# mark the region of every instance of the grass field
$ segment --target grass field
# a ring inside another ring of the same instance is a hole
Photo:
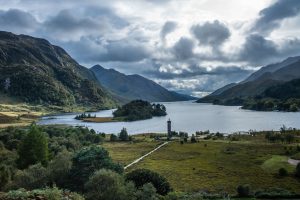
[[[189,143],[181,144],[176,141],[170,143],[132,167],[128,168],[128,171],[139,168],[145,168],[153,170],[165,176],[171,184],[175,191],[193,192],[197,191],[224,192],[224,191],[235,195],[237,186],[243,184],[249,184],[253,190],[257,189],[282,188],[300,193],[300,181],[292,176],[295,166],[290,165],[286,162],[287,158],[284,154],[285,152],[284,145],[278,144],[271,144],[261,141],[257,143],[257,138],[254,140],[231,142],[227,140],[217,141],[210,140],[208,141],[202,141],[193,144]],[[108,149],[113,159],[122,163],[126,164],[155,147],[156,143],[142,142],[137,144],[121,143],[107,143],[103,146]],[[277,177],[278,169],[282,167],[286,168],[289,172],[288,177]]]
[[[114,161],[119,162],[119,163],[124,165],[124,166],[132,162],[136,159],[142,156],[150,151],[160,144],[159,142],[153,141],[142,141],[140,142],[135,142],[131,143],[127,142],[105,142],[102,146],[109,151],[110,155],[113,159]]]

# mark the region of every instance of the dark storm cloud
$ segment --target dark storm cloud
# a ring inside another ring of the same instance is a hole
[[[15,9],[9,9],[11,10],[4,11],[0,11],[0,29],[3,30],[10,31],[18,33],[25,33],[33,31],[38,25],[38,23],[36,19],[29,13],[25,12],[21,10]]]
[[[194,48],[194,44],[193,40],[190,39],[185,37],[181,37],[175,44],[173,47],[172,51],[175,57],[180,60],[185,60],[194,56],[193,50]]]
[[[54,17],[45,22],[45,26],[50,30],[54,30],[67,31],[71,34],[73,30],[74,31],[85,29],[91,29],[100,28],[98,27],[102,25],[100,23],[93,20],[89,18],[78,18],[75,13],[70,11],[71,10],[65,10],[61,11]]]
[[[270,6],[260,11],[259,16],[260,14],[260,17],[256,22],[253,28],[253,31],[257,31],[263,33],[268,33],[277,28],[280,26],[280,22],[284,19],[296,16],[300,13],[300,1],[298,0],[279,0]]]
[[[167,21],[163,26],[160,33],[161,40],[164,42],[165,40],[165,38],[167,35],[175,30],[177,26],[177,23],[172,21]]]
[[[253,35],[249,35],[246,39],[246,41],[241,51],[239,56],[240,60],[244,61],[248,61],[249,63],[259,65],[263,64],[267,64],[268,62],[272,62],[272,60],[278,56],[278,52],[276,44],[273,41],[265,39],[264,37],[256,34],[251,34]]]
[[[201,45],[209,45],[213,47],[216,47],[224,43],[230,36],[231,35],[229,29],[223,24],[217,20],[213,21],[215,22],[207,22],[202,25],[195,25],[191,27],[191,31],[194,36],[196,37],[200,44]]]
[[[118,62],[116,61],[127,62],[137,62],[150,57],[151,55],[148,49],[141,44],[135,41],[127,40],[109,41],[103,40],[103,38],[86,37],[82,37],[79,41],[66,43],[65,45],[70,52],[76,57],[80,60],[84,62],[104,62],[113,61]]]

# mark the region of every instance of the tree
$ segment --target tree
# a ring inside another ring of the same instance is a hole
[[[172,190],[170,185],[166,179],[164,177],[157,173],[147,169],[136,169],[138,170],[134,170],[126,175],[126,180],[129,181],[133,181],[134,183],[137,188],[141,188],[144,184],[149,183],[151,183],[156,189],[158,194],[165,195]]]
[[[191,143],[196,143],[197,142],[194,134],[192,134],[191,139]]]
[[[237,192],[239,197],[249,197],[250,195],[250,189],[249,185],[239,185],[237,188]]]
[[[119,134],[119,139],[122,141],[128,141],[129,139],[129,138],[126,128],[122,128],[121,132]]]
[[[90,175],[91,175],[96,171],[104,168],[105,169],[110,169],[119,173],[123,173],[123,167],[120,165],[113,162],[109,155],[108,151],[103,148],[102,147],[93,145],[86,148],[81,149],[80,151],[76,153],[72,160],[73,165],[70,172],[70,178],[72,182],[73,183],[69,186],[75,190],[80,191],[84,188],[84,184],[88,181]]]
[[[50,178],[51,183],[55,183],[58,187],[62,188],[66,186],[68,182],[68,176],[72,166],[72,153],[71,153],[66,150],[61,151],[63,152],[58,153],[58,155],[50,162],[48,166],[48,170]]]
[[[296,167],[296,172],[295,173],[296,177],[300,178],[300,163],[298,163]]]
[[[19,157],[18,161],[17,161],[20,168],[22,169],[26,168],[30,165],[31,165],[35,164],[39,162],[43,164],[42,165],[46,166],[48,162],[48,142],[46,137],[44,133],[34,124],[30,127],[30,129],[26,136],[21,142],[20,146],[18,150]]]
[[[100,169],[102,170],[97,171],[90,177],[88,181],[85,185],[86,195],[86,199],[89,200],[126,200],[127,192],[124,177],[119,174],[113,171],[105,169]]]

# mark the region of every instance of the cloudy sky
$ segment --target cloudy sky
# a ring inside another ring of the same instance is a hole
[[[240,81],[263,65],[279,61],[289,56],[300,55],[300,0],[294,0],[136,0],[17,0],[0,0],[0,30],[46,38],[52,43],[63,47],[81,64],[87,67],[99,64],[107,68],[113,68],[127,74],[140,74],[152,79],[169,89],[200,96],[232,82]]]

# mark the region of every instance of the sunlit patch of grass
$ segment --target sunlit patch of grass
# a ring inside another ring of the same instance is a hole
[[[266,160],[262,165],[262,169],[269,173],[278,173],[278,171],[280,168],[284,168],[290,172],[291,173],[295,170],[295,166],[292,165],[288,163],[288,158],[287,156],[273,155],[270,159]]]

